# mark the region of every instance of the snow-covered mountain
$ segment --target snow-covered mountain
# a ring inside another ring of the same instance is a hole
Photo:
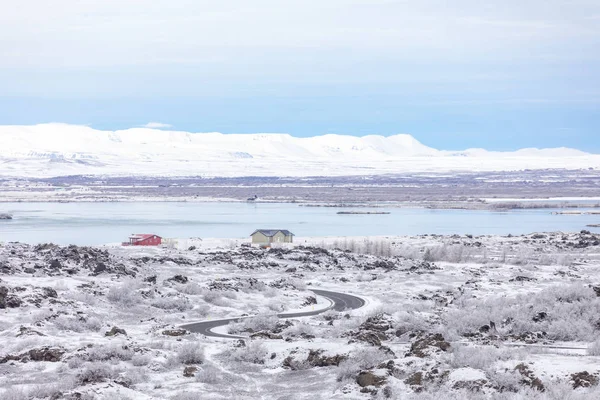
[[[413,172],[486,171],[553,168],[600,168],[600,155],[591,154],[568,148],[546,149],[524,149],[514,152],[491,152],[481,149],[470,149],[463,151],[444,151],[425,146],[410,135],[403,134],[386,137],[373,135],[361,137],[338,135],[325,135],[299,139],[287,134],[241,134],[195,133],[138,128],[116,131],[102,131],[83,126],[60,124],[42,124],[30,126],[0,126],[0,176],[56,176],[80,174],[112,175],[213,176],[289,176],[358,175]]]

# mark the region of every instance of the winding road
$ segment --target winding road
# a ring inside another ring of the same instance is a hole
[[[327,308],[311,311],[285,313],[276,314],[278,317],[283,319],[318,315],[331,309],[338,311],[342,311],[362,308],[365,304],[365,300],[359,297],[347,294],[317,289],[311,289],[315,294],[326,298],[331,301],[331,305]],[[246,337],[218,333],[212,332],[212,329],[229,324],[231,322],[238,322],[246,317],[239,317],[237,318],[230,318],[211,321],[205,321],[183,325],[182,324],[181,328],[210,337],[234,339],[243,339]]]

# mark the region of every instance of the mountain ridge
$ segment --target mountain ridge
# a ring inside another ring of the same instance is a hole
[[[181,175],[202,173],[211,176],[243,176],[254,174],[273,176],[332,175],[405,172],[410,171],[449,171],[470,169],[485,170],[507,170],[524,169],[600,167],[600,156],[565,147],[545,149],[530,148],[509,152],[490,151],[483,149],[468,149],[461,151],[440,150],[427,146],[409,134],[352,136],[333,134],[299,138],[283,133],[225,134],[215,132],[201,133],[143,128],[109,131],[98,130],[85,126],[52,123],[35,125],[12,125],[0,126],[0,175],[11,176],[21,168],[23,176],[36,175],[49,176],[71,174],[79,168],[82,174],[105,175],[147,174]]]

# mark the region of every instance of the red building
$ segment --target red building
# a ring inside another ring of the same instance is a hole
[[[126,246],[156,246],[162,244],[162,237],[152,234],[134,234],[129,237],[129,242],[124,242],[123,245]]]

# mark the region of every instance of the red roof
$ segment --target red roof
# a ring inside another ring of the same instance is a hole
[[[135,239],[139,241],[140,240],[145,240],[151,238],[155,236],[160,238],[160,236],[153,234],[134,234],[130,236],[130,239]]]

